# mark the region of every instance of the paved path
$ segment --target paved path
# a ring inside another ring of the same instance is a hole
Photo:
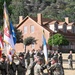
[[[64,60],[63,64],[65,75],[75,75],[75,54],[73,54],[73,70],[69,70],[68,67],[68,61],[67,60],[68,54],[63,54],[63,58]]]
[[[64,64],[63,67],[64,65],[64,71],[65,75],[75,75],[75,68],[75,64],[73,64],[73,68],[74,68],[73,70],[69,70],[68,68],[68,64]]]
[[[75,75],[75,54],[73,54],[73,70],[68,69],[68,59],[67,61],[68,54],[62,54],[63,56],[63,62],[64,72],[65,74],[63,75]],[[46,75],[48,75],[47,73]]]

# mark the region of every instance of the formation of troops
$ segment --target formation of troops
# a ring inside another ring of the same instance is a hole
[[[63,63],[62,58],[62,53],[61,52],[59,53],[56,51],[50,51],[49,49],[48,54],[48,61],[46,62],[45,63],[43,51],[36,50],[35,52],[35,50],[29,51],[29,50],[25,53],[20,52],[19,55],[16,55],[12,56],[12,63],[10,63],[10,62],[5,55],[6,54],[2,54],[2,56],[0,60],[0,67],[1,75],[64,75]]]

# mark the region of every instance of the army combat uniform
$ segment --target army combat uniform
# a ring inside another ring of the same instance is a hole
[[[26,70],[25,63],[24,56],[21,52],[19,55],[19,64],[17,66],[17,75],[25,75]]]
[[[41,65],[40,65],[36,63],[35,67],[34,68],[34,75],[43,75],[42,71],[40,70],[42,70]]]
[[[51,66],[49,69],[50,71],[50,75],[64,75],[64,71],[62,66],[58,63],[56,63],[52,65]]]
[[[69,68],[73,69],[73,58],[72,54],[69,54],[68,59]]]
[[[27,69],[26,75],[34,75],[34,67],[36,63],[37,62],[34,62],[30,63]]]

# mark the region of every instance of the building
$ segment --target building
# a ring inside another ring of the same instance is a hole
[[[65,22],[55,21],[57,20],[52,20],[47,18],[43,18],[42,15],[43,14],[38,13],[36,18],[30,17],[28,16],[23,19],[23,16],[19,16],[19,24],[17,26],[18,29],[22,31],[23,39],[24,39],[30,36],[35,38],[37,41],[37,43],[31,44],[31,45],[26,47],[26,50],[33,50],[33,49],[37,50],[41,50],[42,48],[42,41],[43,29],[45,33],[46,42],[48,42],[49,37],[54,34],[57,33],[63,34],[69,41],[69,43],[70,41],[69,46],[62,46],[61,48],[65,50],[70,49],[75,49],[75,38],[74,40],[75,36],[75,23],[69,23],[69,18],[67,17],[65,18]],[[24,51],[24,45],[21,43],[15,45],[16,49],[17,52]],[[47,48],[50,49],[51,47],[50,48],[47,44]]]

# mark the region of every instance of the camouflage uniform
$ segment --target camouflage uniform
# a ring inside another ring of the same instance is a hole
[[[68,56],[68,60],[69,68],[72,69],[73,69],[73,56],[71,52]]]
[[[62,66],[58,63],[54,63],[56,64],[51,65],[50,69],[51,73],[51,75],[64,75],[64,71]]]
[[[0,61],[0,65],[1,75],[7,75],[8,71],[7,73],[7,62],[5,60],[6,60],[6,56],[4,55],[2,55],[2,57],[4,60]]]
[[[42,61],[43,59],[42,58],[38,56],[36,61],[36,65],[34,67],[34,75],[43,75],[43,70],[42,66],[43,62]]]
[[[43,75],[42,71],[40,70],[42,69],[41,66],[42,65],[36,64],[34,68],[34,75]]]
[[[58,58],[58,62],[63,66],[63,59],[61,51]]]
[[[51,66],[47,69],[49,69],[50,75],[64,75],[64,71],[62,65],[61,66],[58,62],[58,60],[57,56],[53,56],[53,58],[51,60]]]
[[[8,67],[9,75],[16,75],[16,68],[17,70],[16,65],[13,61],[12,64],[8,63]]]
[[[26,75],[34,75],[34,67],[36,63],[37,62],[34,62],[30,63],[27,69]]]
[[[25,75],[26,70],[24,57],[23,53],[20,53],[19,56],[19,64],[17,66],[17,75]]]

